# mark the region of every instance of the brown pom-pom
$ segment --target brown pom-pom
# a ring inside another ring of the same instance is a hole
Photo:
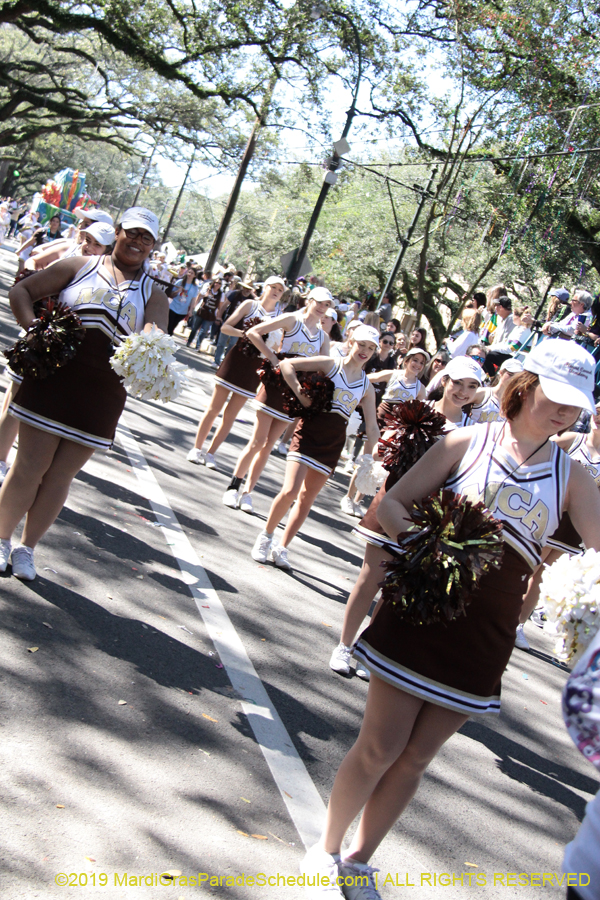
[[[17,340],[13,347],[5,351],[4,355],[8,359],[11,369],[18,375],[44,379],[56,369],[64,365],[76,355],[77,350],[85,335],[86,330],[78,316],[73,313],[70,307],[50,299],[39,313],[39,318],[32,324],[24,338]]]
[[[292,418],[311,418],[324,411],[330,411],[333,399],[334,385],[331,379],[320,372],[298,372],[297,376],[301,387],[301,393],[312,400],[310,407],[304,407],[294,392],[283,378],[279,367],[274,368],[268,359],[264,359],[258,370],[259,377],[265,386],[270,385],[276,387],[282,396],[282,404],[285,414]]]
[[[260,379],[265,386],[272,386],[277,388],[281,393],[285,395],[293,393],[285,381],[282,375],[279,367],[272,367],[271,361],[264,357],[261,363],[257,370]]]
[[[504,543],[501,536],[502,526],[482,503],[473,503],[449,490],[439,492],[413,504],[411,515],[414,527],[398,536],[398,543],[402,549],[398,554],[387,544],[385,548],[394,553],[395,559],[385,564],[386,574],[382,587],[382,597],[404,621],[414,625],[448,621],[463,615],[482,576],[491,569],[500,567],[504,551]]]
[[[250,341],[246,334],[249,329],[254,326],[262,323],[263,319],[259,317],[254,317],[245,324],[243,329],[244,333],[239,339],[238,342],[239,350],[245,355],[257,358],[261,356],[260,350]]]
[[[298,378],[301,388],[300,394],[311,399],[313,403],[308,407],[304,407],[296,395],[288,387],[289,395],[284,396],[283,408],[287,415],[293,418],[311,418],[322,412],[330,412],[335,388],[332,380],[321,372],[297,372]]]
[[[388,437],[381,437],[379,443],[379,455],[383,465],[394,477],[394,481],[399,480],[444,433],[446,419],[429,404],[419,400],[410,400],[405,402],[393,404],[393,409],[384,416],[382,432],[394,432]]]

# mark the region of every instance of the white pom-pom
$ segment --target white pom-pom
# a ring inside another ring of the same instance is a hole
[[[158,329],[153,325],[149,332],[136,333],[129,336],[122,342],[110,360],[112,368],[122,379],[127,392],[141,399],[151,399],[166,403],[177,398],[187,382],[185,375],[186,367],[175,361],[176,343],[174,339]]]
[[[263,338],[268,348],[276,354],[279,350],[283,336],[283,329],[277,329],[273,331],[266,334]]]
[[[385,480],[388,474],[379,461],[374,461],[372,456],[368,454],[364,454],[358,458],[358,466],[355,483],[356,487],[359,492],[367,495],[374,496],[377,492]]]
[[[579,659],[600,628],[600,554],[591,548],[583,554],[572,556],[562,555],[555,563],[545,568],[540,585],[540,598],[545,610],[547,620],[543,628],[557,638],[555,649],[558,658],[572,665]]]

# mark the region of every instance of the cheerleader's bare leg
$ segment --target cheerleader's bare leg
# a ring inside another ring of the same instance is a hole
[[[241,410],[247,401],[248,397],[233,392],[224,410],[221,423],[215,432],[207,453],[215,454],[218,448],[229,434]]]
[[[252,435],[248,443],[238,458],[233,475],[234,478],[244,478],[252,466],[256,457],[262,452],[269,442],[271,430],[274,423],[281,425],[281,431],[285,425],[262,411],[258,410],[256,415],[256,419]]]
[[[468,720],[468,716],[424,701],[386,683],[373,674],[370,682],[366,710],[358,739],[344,759],[336,776],[328,809],[325,828],[321,842],[327,852],[333,854],[340,852],[345,833],[362,808],[363,813],[348,855],[357,861],[366,863],[407,806],[417,790],[426,768],[446,741]]]
[[[272,450],[286,428],[285,423],[272,417],[266,416],[271,420],[267,438],[261,449],[253,458],[250,464],[245,490],[249,493],[253,491],[269,459]]]
[[[382,562],[389,561],[392,557],[382,549],[371,544],[367,544],[363,563],[357,580],[350,594],[346,605],[340,641],[347,647],[352,647],[361,625],[378,591],[384,576],[384,571],[381,566]]]
[[[329,474],[318,472],[306,466],[302,465],[298,467],[306,470],[301,484],[298,499],[289,517],[280,544],[283,548],[287,548],[304,523],[319,493],[329,478]]]
[[[265,530],[268,534],[272,534],[283,519],[298,496],[302,486],[307,468],[305,465],[292,461],[288,460],[286,464],[284,483],[280,492],[273,500],[267,519],[265,526]]]
[[[215,420],[225,405],[229,394],[229,390],[220,384],[216,384],[209,404],[204,414],[199,423],[195,441],[195,447],[200,450],[202,447],[210,431]]]
[[[19,432],[19,447],[15,461],[8,474],[0,492],[0,538],[8,540],[25,514],[26,521],[21,543],[33,549],[59,514],[67,497],[72,480],[93,454],[93,449],[59,437],[21,422]]]

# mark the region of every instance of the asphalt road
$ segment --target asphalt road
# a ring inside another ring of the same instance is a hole
[[[40,577],[29,585],[0,575],[1,856],[0,887],[3,899],[84,896],[190,899],[197,896],[300,898],[302,887],[243,884],[241,875],[296,876],[305,841],[318,832],[336,769],[358,732],[367,688],[359,679],[335,676],[327,666],[337,639],[347,596],[361,562],[362,546],[351,534],[351,521],[338,510],[348,477],[337,472],[291,549],[292,575],[251,561],[250,549],[283,477],[284,459],[274,454],[256,493],[254,518],[221,506],[235,459],[250,433],[252,411],[247,409],[218,455],[215,472],[186,463],[199,415],[212,391],[212,375],[205,356],[182,349],[178,356],[190,366],[190,386],[178,402],[167,406],[129,399],[122,423],[126,427],[111,453],[97,454],[76,479],[64,511],[35,554]],[[598,787],[594,770],[574,749],[561,722],[560,695],[567,672],[553,662],[551,638],[528,624],[532,653],[515,650],[505,677],[502,716],[471,721],[446,746],[428,771],[418,795],[375,858],[383,898],[560,898],[565,887],[507,886],[506,873],[560,873],[563,845],[574,836],[586,804]],[[18,334],[6,298],[16,260],[7,243],[0,253],[1,347],[9,346]],[[200,873],[211,877],[199,887],[179,880]],[[162,872],[181,872],[163,886],[152,882]],[[55,882],[58,873],[66,875],[67,887]]]

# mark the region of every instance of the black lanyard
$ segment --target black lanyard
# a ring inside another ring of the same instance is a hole
[[[548,443],[550,437],[548,437],[528,455],[528,457],[512,469],[499,484],[493,496],[489,502],[486,502],[486,495],[492,461],[495,451],[504,432],[505,425],[503,424],[499,434],[495,440],[489,457],[485,480],[483,488],[483,501],[487,507],[491,510],[494,503],[501,489],[512,475],[528,462],[532,457]]]

